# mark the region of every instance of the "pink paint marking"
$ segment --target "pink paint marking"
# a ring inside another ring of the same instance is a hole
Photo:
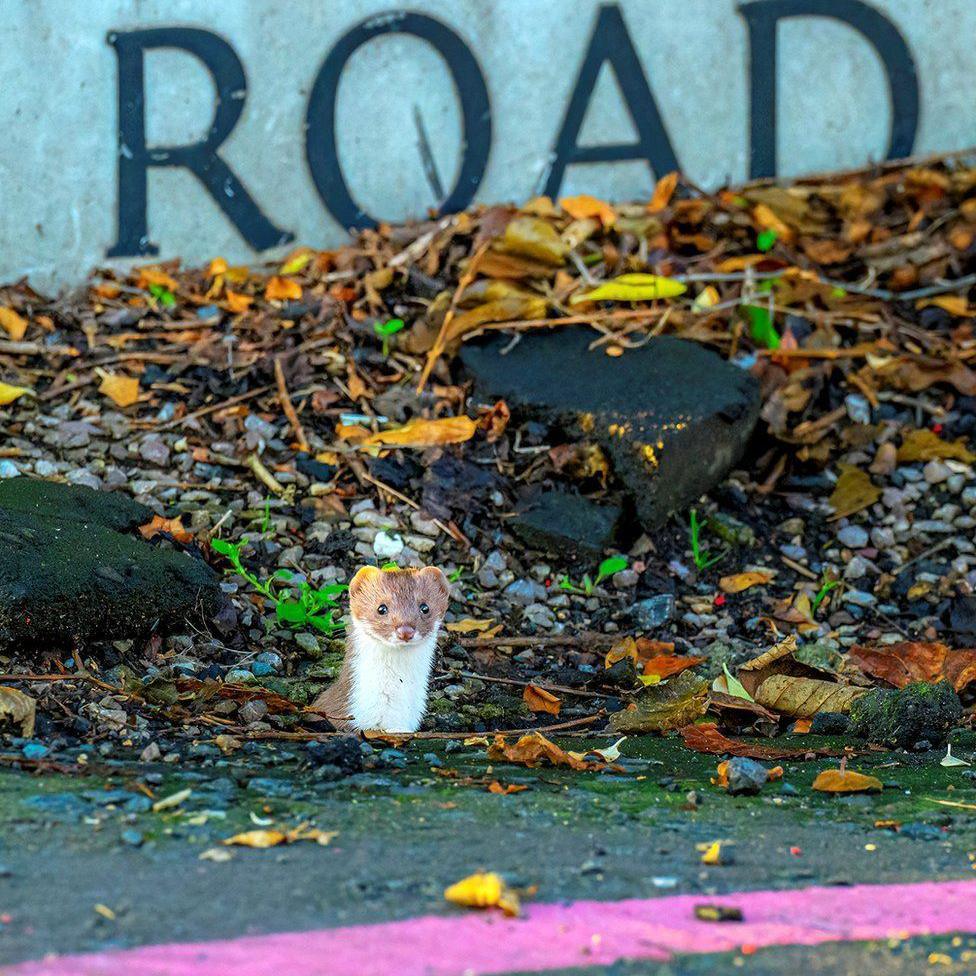
[[[130,950],[60,957],[4,968],[2,976],[275,976],[454,976],[607,964],[622,958],[664,961],[678,953],[698,954],[735,950],[744,945],[765,946],[871,940],[955,932],[976,932],[976,881],[948,882],[749,892],[713,897],[689,895],[636,900],[531,905],[522,919],[507,919],[493,913],[466,913],[297,933],[286,933],[202,943],[147,946]],[[705,903],[739,906],[745,918],[742,923],[703,923],[694,917],[694,906]]]

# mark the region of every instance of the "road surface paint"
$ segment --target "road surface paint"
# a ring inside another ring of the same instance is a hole
[[[976,933],[976,881],[947,882],[744,892],[721,896],[689,895],[604,902],[530,905],[521,919],[508,919],[492,912],[470,912],[312,931],[246,937],[222,941],[146,946],[129,950],[59,957],[15,965],[2,970],[4,976],[263,976],[276,972],[294,976],[454,976],[609,964],[621,958],[665,961],[677,954],[702,954],[781,945],[814,945],[827,942],[874,940],[956,932]],[[694,917],[694,907],[705,903],[739,907],[744,922],[701,922]]]

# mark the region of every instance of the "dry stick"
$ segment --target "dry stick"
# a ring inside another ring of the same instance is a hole
[[[308,453],[310,449],[305,433],[287,388],[283,369],[280,357],[276,357],[274,361],[274,367],[280,405],[294,432],[300,451]]]
[[[273,389],[273,385],[265,385],[249,392],[231,397],[218,403],[200,409],[156,427],[156,431],[160,432],[171,429],[191,421],[264,394]]]
[[[493,683],[505,684],[524,687],[530,686],[551,692],[558,692],[582,697],[595,698],[604,698],[617,697],[612,694],[581,690],[575,689],[571,687],[498,677],[463,671],[449,671],[434,676],[435,680],[451,678],[457,676]]]
[[[533,637],[529,636],[513,637],[471,638],[461,638],[457,642],[460,646],[469,648],[520,647],[533,647],[556,646],[574,647],[585,646],[590,643],[614,642],[620,635],[592,633],[580,634],[582,635],[544,636]]]
[[[551,318],[500,321],[481,324],[464,337],[469,339],[487,330],[547,328],[578,324],[592,324],[596,321],[613,323],[618,322],[633,322],[657,318],[663,314],[663,310],[655,308],[621,312],[614,312],[603,314],[599,312]]]
[[[259,481],[263,484],[274,494],[280,497],[286,497],[294,494],[294,486],[284,487],[259,459],[256,453],[250,453],[245,460],[246,466],[252,471]]]
[[[433,368],[444,349],[447,332],[451,322],[454,318],[457,306],[463,293],[474,279],[479,264],[490,243],[486,240],[472,257],[464,273],[461,277],[434,343],[429,352],[418,383],[417,392],[422,393]]]
[[[924,550],[900,567],[894,574],[896,577],[900,575],[913,565],[922,560],[946,548],[954,543],[954,539],[945,539],[940,542]]]

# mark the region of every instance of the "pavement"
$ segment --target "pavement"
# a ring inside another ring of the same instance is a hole
[[[224,976],[286,972],[291,976],[494,973],[693,974],[720,971],[779,974],[801,965],[810,973],[972,973],[976,963],[976,788],[963,769],[941,768],[937,756],[872,753],[855,761],[889,785],[882,794],[842,798],[814,794],[809,787],[816,772],[836,760],[784,764],[788,789],[770,783],[759,797],[731,797],[709,783],[716,758],[691,753],[674,740],[627,741],[623,772],[585,773],[486,764],[480,747],[432,756],[429,744],[406,748],[406,768],[368,772],[336,783],[318,783],[303,765],[279,760],[271,790],[267,767],[220,806],[208,790],[218,779],[244,783],[254,760],[218,760],[219,768],[168,770],[156,797],[189,788],[195,792],[176,808],[126,813],[125,804],[86,801],[81,811],[51,797],[137,794],[142,769],[132,764],[77,777],[0,773],[0,958],[3,976]],[[480,867],[498,871],[526,894],[523,917],[508,921],[495,910],[462,910],[444,902],[443,888]],[[304,842],[262,850],[223,846],[223,838],[265,825],[288,827],[306,821],[339,833],[328,846]],[[743,922],[699,922],[694,907],[719,902],[742,908]],[[734,841],[732,863],[704,865],[698,845],[718,839]],[[483,782],[490,777],[530,788],[506,797],[487,792]]]

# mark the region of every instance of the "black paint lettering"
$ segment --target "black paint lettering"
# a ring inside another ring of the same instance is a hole
[[[449,194],[438,206],[442,212],[462,211],[472,201],[486,169],[491,143],[491,118],[489,96],[483,75],[473,54],[461,38],[439,20],[417,13],[391,10],[361,22],[342,37],[329,52],[315,80],[309,99],[306,117],[306,155],[312,179],[325,206],[334,218],[345,228],[375,227],[377,221],[354,201],[344,178],[337,152],[336,105],[340,76],[346,64],[355,51],[376,37],[392,33],[408,34],[425,41],[437,50],[451,72],[458,97],[462,118],[462,157],[459,175]]]
[[[601,6],[552,154],[552,161],[543,192],[553,198],[558,196],[567,166],[579,163],[598,163],[645,158],[656,176],[679,168],[669,136],[619,8],[614,4]],[[638,135],[637,142],[594,146],[578,146],[578,138],[602,65],[607,62],[612,67]]]
[[[116,242],[106,253],[112,257],[158,254],[158,247],[150,242],[147,223],[148,172],[151,167],[182,167],[190,170],[252,248],[259,251],[292,241],[293,235],[276,227],[261,211],[238,178],[217,153],[242,115],[246,96],[246,79],[240,60],[227,42],[212,32],[191,28],[159,28],[109,34],[108,41],[115,49],[118,61],[118,233]],[[146,145],[144,56],[147,49],[174,48],[195,55],[212,75],[217,93],[213,119],[206,137],[198,142],[178,146],[150,147]]]
[[[741,5],[738,9],[747,22],[750,42],[751,85],[750,100],[750,178],[774,177],[777,171],[776,122],[777,114],[776,89],[777,25],[781,19],[806,16],[833,18],[855,29],[870,43],[881,59],[889,84],[892,117],[887,158],[901,158],[911,154],[917,129],[919,110],[919,88],[915,62],[904,38],[895,26],[877,10],[860,0],[761,0]]]

